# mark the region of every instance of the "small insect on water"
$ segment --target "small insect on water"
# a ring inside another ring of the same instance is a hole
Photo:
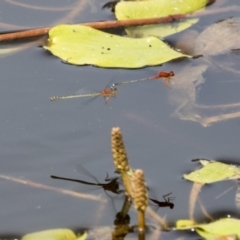
[[[114,86],[109,87],[111,88],[106,88],[102,90],[99,92],[92,93],[86,94],[81,94],[65,96],[59,96],[61,97],[55,96],[50,98],[51,101],[61,100],[68,99],[78,98],[87,97],[94,97],[103,96],[105,103],[107,103],[110,98],[115,97],[118,91],[116,87]]]
[[[165,198],[168,196],[172,194],[173,193],[169,193],[165,195],[163,195],[163,197],[164,201],[160,201],[150,198],[148,199],[155,203],[160,207],[169,207],[171,209],[175,208],[174,207],[174,203],[170,202],[175,199],[175,197],[171,197]]]
[[[98,186],[102,187],[104,190],[105,191],[109,191],[113,193],[118,194],[122,193],[122,192],[119,188],[119,184],[118,179],[119,179],[118,177],[110,178],[108,177],[108,173],[105,179],[105,181],[108,183],[99,183],[95,177],[93,178],[98,182],[94,183],[85,181],[76,179],[60,177],[58,176],[51,175],[51,178],[56,179],[69,181],[76,182],[87,185]]]
[[[170,83],[171,77],[173,77],[175,75],[173,71],[169,71],[171,72],[160,72],[156,75],[149,77],[141,79],[125,81],[117,83],[112,84],[112,88],[116,88],[116,86],[124,84],[139,82],[149,80],[157,79],[161,78],[165,79],[163,81],[163,85],[167,87],[167,83]]]

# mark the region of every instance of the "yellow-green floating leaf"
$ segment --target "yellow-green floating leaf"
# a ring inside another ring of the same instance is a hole
[[[191,181],[203,184],[232,179],[236,179],[240,178],[240,168],[236,166],[232,165],[225,164],[220,162],[203,160],[199,160],[203,166],[201,169],[195,171],[188,174],[183,175],[184,178]]]
[[[191,228],[194,224],[195,226],[195,222],[191,220],[187,219],[181,219],[183,220],[178,220],[176,224],[177,229],[180,229],[181,227],[181,229],[190,227],[191,225]]]
[[[192,13],[202,8],[204,8],[207,3],[207,0],[199,0],[195,1],[191,0],[152,0],[150,1],[122,1],[117,4],[115,9],[115,13],[118,20],[136,19],[147,18],[152,18],[163,17],[172,15],[177,14],[185,14]],[[149,25],[125,28],[128,35],[134,37],[144,37],[152,35],[160,37],[164,37],[184,30],[192,25],[198,21],[198,19],[191,19],[187,20],[177,21],[172,23],[153,25]]]
[[[47,230],[31,233],[24,236],[23,236],[21,240],[85,240],[87,236],[87,233],[84,233],[84,234],[80,236],[76,236],[76,235],[72,230],[68,229],[49,229],[51,230]]]
[[[195,229],[198,233],[200,235],[205,239],[213,239],[222,236],[233,235],[237,235],[239,239],[240,237],[240,221],[239,219],[229,218],[225,218],[206,224],[197,224],[190,226],[180,227],[176,227],[176,230],[180,230]]]
[[[59,57],[68,63],[79,65],[92,64],[100,67],[117,68],[138,68],[146,66],[150,66],[159,65],[177,58],[184,57],[190,57],[174,50],[162,41],[157,38],[152,36],[150,37],[139,39],[133,39],[106,33],[86,26],[74,25],[60,25],[53,28],[49,32],[48,44],[44,48],[52,52],[52,54]]]

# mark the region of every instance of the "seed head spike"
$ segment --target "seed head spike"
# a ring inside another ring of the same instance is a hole
[[[128,159],[125,148],[121,131],[119,127],[115,127],[117,128],[112,128],[111,137],[112,151],[114,162],[115,167],[118,172],[128,172],[130,169],[128,162]]]
[[[142,170],[138,169],[134,172],[133,181],[133,195],[134,205],[138,212],[138,223],[139,237],[145,235],[145,211],[148,205],[148,195],[144,177],[144,174]]]
[[[144,172],[140,169],[136,169],[133,177],[134,191],[133,198],[134,196],[134,204],[136,209],[141,211],[145,211],[148,205],[148,194],[144,177]]]

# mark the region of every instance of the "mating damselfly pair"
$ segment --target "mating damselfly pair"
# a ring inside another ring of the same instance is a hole
[[[166,84],[170,83],[171,77],[173,77],[175,75],[173,71],[169,71],[171,72],[160,72],[156,75],[149,77],[141,79],[125,81],[116,83],[114,83],[109,87],[111,88],[105,88],[102,90],[98,92],[96,92],[85,94],[80,94],[65,96],[55,96],[50,98],[51,102],[52,101],[60,100],[77,98],[90,97],[94,97],[103,96],[105,103],[107,103],[109,99],[116,96],[118,92],[117,86],[125,84],[134,83],[143,81],[156,79],[163,78],[163,85],[167,87],[169,86]]]

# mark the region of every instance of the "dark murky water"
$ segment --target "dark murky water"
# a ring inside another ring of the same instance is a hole
[[[168,222],[173,222],[179,218],[188,218],[189,195],[192,184],[181,179],[181,175],[199,167],[196,163],[191,163],[191,159],[202,157],[211,159],[235,161],[239,164],[240,154],[239,149],[240,119],[236,118],[204,127],[198,122],[181,120],[171,116],[177,107],[169,103],[175,90],[170,90],[162,85],[161,81],[147,82],[122,86],[116,99],[111,99],[109,108],[100,97],[87,105],[83,105],[84,99],[49,102],[50,96],[71,94],[84,87],[95,90],[102,89],[108,83],[141,78],[153,75],[160,71],[174,71],[176,75],[174,82],[178,81],[178,73],[191,62],[183,60],[157,67],[133,70],[111,69],[103,69],[90,66],[80,67],[64,64],[58,59],[50,55],[40,48],[34,47],[13,55],[0,59],[1,84],[0,93],[0,118],[1,126],[0,143],[1,147],[0,174],[29,180],[43,184],[71,190],[77,190],[80,184],[53,180],[49,175],[57,175],[88,180],[75,170],[80,163],[101,181],[105,178],[106,172],[113,173],[113,168],[110,145],[110,132],[112,127],[117,126],[121,127],[132,168],[140,168],[144,170],[147,181],[154,191],[155,199],[171,191],[176,198],[174,210],[160,208],[159,212],[162,216],[166,214]],[[25,233],[45,229],[63,227],[73,228],[94,226],[111,225],[115,214],[110,201],[101,208],[99,202],[75,198],[47,190],[32,187],[0,179],[1,203],[0,214],[1,218],[0,233]],[[239,75],[234,73],[218,74],[222,69],[209,69],[203,74],[206,80],[197,96],[197,101],[202,104],[225,104],[239,101]],[[13,5],[5,1],[1,1],[1,22],[31,27],[52,25],[62,19],[66,12],[41,11],[28,9]],[[214,198],[235,184],[231,181],[203,187],[200,197],[209,212],[217,217],[237,211],[234,202],[236,187],[220,198]],[[85,10],[68,22],[81,22],[114,19],[109,11],[99,10],[106,1],[90,1]],[[223,18],[227,18],[236,14],[235,12],[208,18],[196,25],[195,29],[202,31],[202,27]],[[66,1],[36,1],[33,3],[40,6],[65,7]],[[205,219],[198,207],[195,215],[198,220]],[[99,190],[87,193],[98,194],[103,192]],[[20,1],[31,5],[33,1]],[[119,209],[120,203],[119,199],[115,204]],[[76,1],[68,1],[71,5]],[[227,80],[234,80],[228,84]],[[237,62],[239,57],[235,56]]]

